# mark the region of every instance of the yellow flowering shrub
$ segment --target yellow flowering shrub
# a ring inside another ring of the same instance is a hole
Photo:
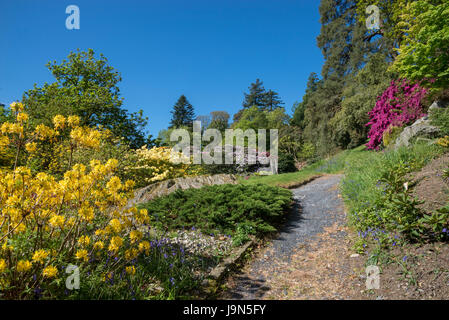
[[[156,147],[149,149],[145,146],[135,151],[135,154],[130,156],[135,160],[133,164],[125,168],[130,177],[135,181],[138,187],[142,187],[152,183],[169,179],[186,176],[191,165],[182,163],[176,164],[172,161],[173,157],[180,157],[181,160],[184,157],[182,153],[172,153],[172,148],[168,147]]]
[[[143,228],[150,222],[147,211],[127,207],[128,198],[132,193],[133,182],[128,181],[124,183],[116,176],[118,160],[112,159],[102,163],[98,160],[92,160],[86,165],[69,161],[69,169],[59,178],[46,172],[36,172],[25,166],[17,165],[19,157],[32,157],[39,145],[56,141],[64,142],[62,136],[65,131],[68,142],[69,152],[73,152],[76,148],[98,148],[102,132],[86,127],[79,127],[79,118],[55,116],[52,127],[40,125],[33,129],[27,127],[28,116],[23,112],[23,105],[16,103],[10,107],[16,114],[16,121],[12,123],[4,122],[0,128],[0,151],[15,150],[14,167],[0,169],[0,291],[3,298],[26,298],[30,288],[50,288],[46,294],[53,296],[55,290],[65,290],[65,271],[62,267],[71,264],[79,266],[84,272],[95,271],[99,262],[107,261],[113,257],[116,262],[108,266],[107,272],[123,271],[130,275],[135,274],[135,268],[129,262],[140,254],[147,254],[149,250],[149,243],[143,240]]]
[[[441,146],[446,148],[449,147],[449,136],[445,136],[445,137],[440,138],[437,140],[437,144]]]

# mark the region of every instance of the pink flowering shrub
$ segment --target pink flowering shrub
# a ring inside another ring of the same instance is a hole
[[[411,123],[425,115],[422,111],[422,99],[427,95],[428,90],[420,86],[420,83],[412,84],[407,80],[400,80],[392,81],[390,85],[378,99],[374,108],[369,112],[370,120],[366,125],[371,127],[368,134],[369,141],[366,145],[367,149],[378,150],[382,142],[383,133],[391,126],[401,127]]]

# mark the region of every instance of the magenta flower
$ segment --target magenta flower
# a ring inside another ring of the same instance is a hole
[[[420,86],[420,83],[412,84],[407,80],[402,80],[392,81],[390,85],[378,99],[374,108],[369,112],[370,120],[366,125],[371,127],[368,135],[369,141],[367,144],[367,149],[378,150],[382,142],[383,133],[388,130],[391,125],[400,127],[411,123],[425,115],[422,111],[422,101],[428,92],[428,90]]]

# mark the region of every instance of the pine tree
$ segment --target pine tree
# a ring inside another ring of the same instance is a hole
[[[263,99],[263,108],[266,110],[272,111],[280,107],[285,103],[280,99],[280,98],[277,92],[274,91],[270,89],[264,94]]]
[[[253,106],[262,107],[264,106],[265,90],[263,86],[263,82],[256,78],[256,82],[251,84],[249,88],[249,94],[245,93],[244,92],[245,99],[242,105],[244,109],[245,108],[249,108]]]
[[[366,26],[357,19],[357,8],[355,0],[322,0],[319,9],[321,16],[320,20],[322,25],[320,34],[317,39],[318,45],[322,51],[325,60],[322,70],[322,80],[318,83],[315,91],[306,94],[303,100],[304,118],[304,136],[307,141],[315,144],[319,153],[323,155],[330,152],[337,146],[335,126],[330,126],[330,121],[341,109],[342,100],[349,98],[342,93],[348,81],[356,75],[369,59],[372,54],[380,50],[376,42],[365,41],[368,31]],[[346,148],[350,139],[339,137],[338,145]],[[298,112],[302,112],[301,108]]]
[[[193,122],[194,116],[194,109],[192,105],[188,102],[187,98],[182,94],[174,106],[172,112],[172,117],[169,128],[178,128],[183,126],[187,126],[191,127]]]

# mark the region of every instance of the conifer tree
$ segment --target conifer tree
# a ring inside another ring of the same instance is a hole
[[[194,109],[192,105],[188,102],[187,98],[182,94],[174,106],[172,112],[172,117],[169,128],[178,128],[183,126],[187,126],[191,127],[193,122],[194,116]]]
[[[282,106],[284,103],[280,98],[277,92],[274,91],[270,89],[264,94],[263,99],[263,107],[265,110],[272,111]]]
[[[256,78],[256,82],[251,84],[249,88],[249,94],[245,93],[245,95],[244,93],[245,99],[242,105],[244,109],[245,108],[249,108],[253,106],[262,107],[264,106],[265,90],[263,86],[263,82]]]

